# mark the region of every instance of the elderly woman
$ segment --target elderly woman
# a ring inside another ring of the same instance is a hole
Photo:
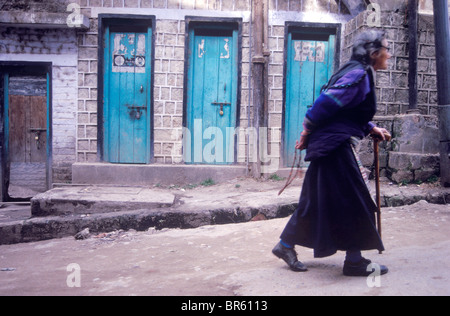
[[[298,245],[314,249],[314,256],[319,258],[335,254],[338,250],[347,252],[342,273],[349,276],[368,276],[373,270],[366,271],[371,261],[362,257],[361,251],[373,249],[385,250],[375,226],[375,213],[377,209],[367,186],[367,177],[361,169],[355,148],[359,140],[371,133],[383,139],[386,130],[377,127],[371,122],[377,110],[374,82],[375,71],[388,68],[387,61],[392,57],[389,53],[388,43],[383,32],[371,30],[359,35],[354,44],[352,58],[330,80],[304,119],[304,130],[295,147],[300,150],[307,149],[305,160],[311,162],[306,174],[298,207],[281,234],[281,240],[273,250],[273,254],[286,262],[293,271],[307,271],[306,265],[299,261],[293,246]],[[388,269],[384,266],[380,266],[381,275],[387,273]]]

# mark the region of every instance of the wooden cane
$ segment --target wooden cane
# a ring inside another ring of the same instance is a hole
[[[375,171],[376,193],[377,215],[377,229],[381,240],[382,236],[381,215],[381,201],[380,184],[380,180],[379,159],[379,142],[380,142],[379,138],[375,137],[374,137],[373,141],[374,143],[374,147],[375,167]],[[383,251],[379,251],[380,255]]]
[[[381,212],[381,203],[380,180],[380,176],[379,153],[379,142],[381,142],[381,138],[377,137],[373,137],[374,146],[375,166],[375,171],[376,193],[377,215],[377,229],[381,240],[382,236]],[[389,133],[384,133],[384,136],[386,141],[390,141],[392,137]],[[382,254],[382,251],[379,251],[380,254]]]

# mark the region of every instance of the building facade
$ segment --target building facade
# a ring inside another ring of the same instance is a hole
[[[12,196],[12,187],[25,185],[35,178],[36,184],[28,185],[34,191],[46,190],[58,183],[95,183],[142,184],[184,181],[193,182],[202,171],[205,177],[226,177],[250,174],[274,174],[291,165],[294,153],[293,147],[302,127],[302,118],[334,71],[349,59],[353,37],[367,27],[385,28],[394,56],[389,69],[377,75],[379,107],[376,121],[398,134],[396,146],[386,145],[383,155],[385,174],[399,181],[414,181],[416,169],[423,169],[422,159],[434,160],[421,177],[436,176],[435,143],[427,141],[421,148],[406,148],[408,141],[400,137],[406,123],[403,116],[409,109],[409,37],[406,1],[287,0],[55,0],[46,2],[17,0],[0,3],[0,50],[2,117],[2,199]],[[406,118],[422,126],[429,139],[436,139],[437,131],[436,69],[433,25],[430,18],[430,1],[420,1],[419,6],[418,39],[417,105],[416,116]],[[404,149],[420,156],[413,158],[399,158]],[[362,154],[370,168],[370,150],[362,149]],[[415,170],[404,159],[420,159]]]

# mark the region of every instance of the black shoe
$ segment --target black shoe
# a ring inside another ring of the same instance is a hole
[[[299,272],[303,272],[307,271],[307,270],[306,266],[297,259],[297,255],[294,249],[289,248],[285,247],[280,243],[278,243],[272,251],[273,254],[277,257],[285,261],[288,265],[292,271]]]
[[[388,268],[385,266],[381,265],[375,266],[375,264],[373,264],[369,269],[369,265],[371,265],[371,261],[367,259],[363,258],[357,263],[353,263],[346,261],[344,262],[343,273],[344,275],[349,276],[362,276],[366,277],[372,274],[373,273],[379,273],[379,275],[383,275],[387,273],[388,273]]]

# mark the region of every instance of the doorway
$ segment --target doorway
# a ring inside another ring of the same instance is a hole
[[[48,190],[51,182],[49,174],[51,157],[50,105],[50,77],[51,65],[47,66],[28,64],[30,65],[1,66],[3,100],[2,105],[3,128],[2,143],[2,201],[19,201],[28,200],[35,195]]]
[[[103,95],[102,102],[99,106],[101,117],[99,133],[103,132],[100,138],[103,142],[103,160],[113,163],[130,164],[147,164],[151,162],[153,133],[152,120],[152,94],[153,52],[154,48],[153,35],[153,20],[146,17],[145,19],[121,18],[107,17],[102,20],[103,28],[103,49],[101,53],[102,57],[102,73],[100,81],[101,91]]]
[[[191,22],[188,31],[188,45],[186,89],[185,125],[190,132],[191,142],[184,142],[184,158],[186,163],[221,165],[227,165],[235,163],[235,130],[238,124],[239,106],[238,92],[240,88],[240,56],[239,23],[217,23],[213,22]]]

